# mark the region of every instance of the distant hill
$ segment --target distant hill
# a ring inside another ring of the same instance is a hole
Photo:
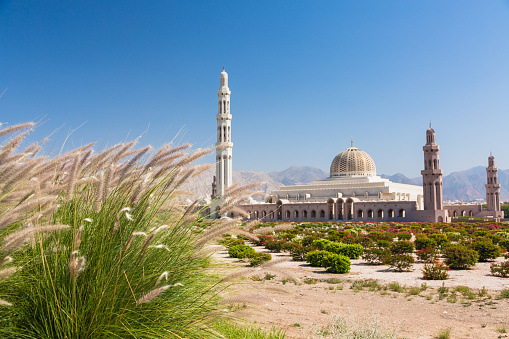
[[[312,183],[316,180],[328,177],[329,174],[320,169],[307,166],[299,167],[295,165],[283,171],[266,173],[258,171],[233,171],[233,181],[248,184],[256,182],[263,182],[258,190],[269,193],[283,186]],[[452,173],[443,177],[444,197],[444,201],[472,201],[478,199],[485,199],[485,194],[486,172],[485,167],[479,166],[463,171]],[[199,175],[196,179],[187,189],[199,197],[210,195],[212,180],[215,170],[211,169]],[[393,182],[400,183],[418,185],[422,185],[422,178],[409,178],[400,173],[392,175],[379,175],[383,178],[386,178]],[[509,200],[509,170],[499,170],[499,181],[501,185],[501,199],[505,201]]]
[[[269,172],[268,175],[275,180],[286,186],[293,185],[310,183],[318,179],[328,178],[329,174],[320,169],[307,166],[301,167],[293,166],[281,172]]]

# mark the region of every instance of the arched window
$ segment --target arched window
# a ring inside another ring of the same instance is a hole
[[[299,211],[295,211],[294,214],[294,215],[296,219],[299,218]]]
[[[226,113],[226,101],[223,101],[223,113]]]
[[[357,217],[360,219],[364,218],[363,217],[363,211],[362,210],[358,210],[357,213]]]
[[[377,215],[378,213],[378,218],[381,219],[383,219],[384,215],[383,210],[379,209]]]
[[[438,167],[437,163],[437,159],[434,159],[434,169],[437,169]]]
[[[316,212],[317,211],[313,210],[311,212],[311,218],[316,218]]]
[[[326,211],[322,210],[320,212],[320,218],[325,218],[325,212]]]
[[[369,219],[373,219],[373,212],[370,208],[367,213],[367,216]]]
[[[404,218],[405,216],[405,211],[404,209],[400,209],[399,212],[399,217]]]
[[[234,218],[234,212],[231,212],[230,217],[233,218]]]
[[[285,214],[285,218],[289,219],[291,216],[291,215],[290,211],[286,211]]]
[[[432,165],[431,158],[428,162],[428,168],[431,168]]]
[[[453,211],[453,217],[456,218],[457,216],[457,211]]]
[[[465,211],[461,211],[461,216],[466,216],[466,212]]]
[[[230,106],[229,108],[230,104],[229,106],[230,102],[228,100],[227,105],[227,111],[229,114],[230,110]]]
[[[473,212],[471,209],[469,212],[469,216],[472,217],[473,216]]]
[[[231,130],[229,125],[228,128],[228,141],[231,142]]]
[[[308,213],[305,209],[303,212],[303,218],[306,219],[307,219],[308,215]]]
[[[389,209],[388,214],[388,218],[394,218],[394,211],[393,209]]]
[[[254,214],[254,218],[257,219],[258,219],[259,215],[258,211],[255,211]]]
[[[227,141],[226,138],[227,137],[226,126],[223,126],[223,140],[224,142]]]

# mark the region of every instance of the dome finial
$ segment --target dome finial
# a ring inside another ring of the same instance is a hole
[[[353,147],[353,137],[351,137],[351,147]]]
[[[225,67],[223,65],[223,71],[225,71]]]

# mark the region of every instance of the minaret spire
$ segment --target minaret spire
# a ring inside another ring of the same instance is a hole
[[[233,144],[231,140],[231,122],[232,116],[230,113],[230,97],[231,93],[228,87],[228,75],[225,71],[223,65],[223,70],[220,74],[220,86],[217,92],[218,98],[218,114],[216,115],[217,127],[216,158],[216,174],[215,178],[216,190],[216,197],[221,198],[224,194],[226,189],[232,185],[232,150]]]

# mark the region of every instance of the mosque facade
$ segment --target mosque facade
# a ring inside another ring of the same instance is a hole
[[[239,206],[250,215],[245,219],[258,219],[268,222],[280,221],[305,222],[347,221],[368,222],[450,222],[452,218],[463,216],[496,220],[504,217],[500,207],[500,186],[493,156],[488,157],[486,193],[487,206],[484,210],[480,204],[443,205],[443,172],[440,168],[439,152],[440,148],[435,141],[435,132],[430,126],[426,133],[426,143],[423,147],[424,159],[424,168],[421,172],[423,182],[423,186],[395,183],[377,176],[375,163],[369,154],[355,147],[352,140],[351,146],[337,155],[333,160],[330,167],[330,177],[305,185],[283,186],[269,195],[264,202],[252,202]],[[212,197],[220,201],[225,189],[231,185],[232,165],[231,116],[229,106],[231,93],[228,87],[228,76],[224,69],[220,76],[220,88],[218,92],[218,101],[216,157],[216,173],[212,187]]]

